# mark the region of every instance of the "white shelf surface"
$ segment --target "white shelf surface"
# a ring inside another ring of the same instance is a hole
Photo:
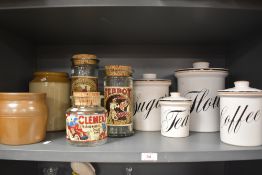
[[[188,138],[169,138],[161,136],[160,132],[138,132],[133,136],[125,138],[110,138],[106,144],[95,147],[78,147],[68,144],[65,139],[65,132],[59,132],[57,133],[48,133],[45,141],[35,144],[19,146],[14,146],[0,145],[0,159],[19,160],[48,161],[55,161],[68,162],[72,161],[95,162],[127,162],[142,163],[147,161],[141,161],[141,153],[157,153],[157,160],[153,162],[191,162],[214,161],[250,160],[258,159],[262,159],[262,146],[256,147],[242,147],[234,146],[222,143],[219,138],[219,133],[192,133]],[[46,141],[53,141],[48,144],[42,144]]]

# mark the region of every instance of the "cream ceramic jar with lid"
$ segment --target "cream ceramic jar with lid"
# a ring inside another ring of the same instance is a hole
[[[191,115],[190,124],[190,131],[205,132],[214,132],[219,131],[219,98],[217,95],[217,90],[225,89],[225,78],[228,74],[228,70],[223,68],[210,68],[208,62],[197,62],[193,63],[193,68],[182,69],[175,71],[175,75],[178,80],[178,92],[180,92],[182,96],[192,99]]]
[[[136,130],[147,131],[160,131],[161,127],[161,125],[159,99],[169,95],[169,87],[171,84],[171,80],[163,79],[157,79],[157,75],[155,74],[149,73],[151,74],[143,74],[143,79],[140,79],[134,80],[134,98],[135,102],[134,111],[134,127]]]
[[[262,92],[261,90],[249,87],[249,81],[237,81],[234,83],[236,87],[224,90],[219,90],[218,93],[220,97],[220,137],[223,142],[234,145],[243,146],[257,146],[262,145],[262,123],[261,119],[262,101]]]
[[[170,137],[185,137],[189,136],[190,115],[190,109],[192,102],[192,100],[180,96],[180,93],[174,92],[170,92],[171,96],[160,99],[161,111],[161,133],[163,136]]]

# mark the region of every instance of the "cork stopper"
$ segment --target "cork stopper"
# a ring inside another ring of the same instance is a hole
[[[96,56],[97,55],[91,54],[75,54],[74,56],[73,54],[72,61],[73,65],[78,65],[93,64],[97,64],[99,61]]]
[[[73,92],[73,96],[71,97],[73,100],[74,105],[79,106],[100,106],[100,101],[101,103],[100,96],[100,92]]]
[[[108,65],[106,66],[105,67],[105,72],[107,76],[131,76],[132,74],[132,70],[131,66],[117,65]]]

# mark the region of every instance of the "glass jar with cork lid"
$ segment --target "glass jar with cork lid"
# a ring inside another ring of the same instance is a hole
[[[108,123],[107,121],[108,129],[108,135],[112,137],[121,137],[130,136],[134,134],[133,127],[133,87],[132,70],[130,66],[116,65],[109,65],[105,66],[105,70],[106,76],[104,80],[104,105],[108,112]]]
[[[100,145],[106,143],[107,139],[107,124],[106,126],[107,118],[107,112],[104,108],[100,106],[100,92],[74,92],[72,98],[71,96],[72,102],[72,107],[66,111],[66,136],[69,143],[74,145],[81,146],[95,146]]]
[[[72,76],[71,91],[74,92],[97,92],[98,90],[98,64],[99,60],[96,57],[96,55],[90,54],[77,54],[72,56]]]

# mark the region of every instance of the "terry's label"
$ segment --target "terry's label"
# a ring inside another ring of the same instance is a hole
[[[85,76],[72,76],[72,86],[71,88],[72,92],[97,92],[98,82],[97,77]]]
[[[220,111],[221,119],[221,125],[220,123],[221,129],[226,129],[228,133],[232,133],[236,134],[241,128],[244,125],[250,124],[254,122],[260,122],[261,113],[260,109],[259,109],[255,111],[250,111],[249,106],[249,105],[240,106],[235,107],[234,111],[229,109],[233,107],[231,106],[226,106],[222,107]]]
[[[219,107],[220,98],[218,96],[212,97],[210,97],[209,93],[211,92],[207,89],[203,89],[199,91],[190,91],[185,94],[185,97],[192,99],[192,104],[191,108],[190,113],[194,112],[199,113],[203,111],[203,112],[209,110],[218,109]]]
[[[161,110],[161,120],[162,126],[161,130],[163,133],[167,133],[169,132],[171,133],[176,132],[181,128],[185,127],[189,127],[189,109],[183,108],[184,107],[174,109],[167,107],[163,106]]]
[[[107,130],[106,121],[107,119],[106,114],[88,115],[78,115],[75,113],[67,113],[66,116],[66,130],[67,136],[66,136],[68,140],[78,142],[89,142],[101,140],[106,138],[107,136]]]
[[[137,97],[134,108],[134,117],[137,113],[138,115],[140,112],[144,120],[145,120],[149,117],[151,112],[152,112],[153,109],[159,109],[160,107],[159,103],[159,99],[164,98],[162,97],[155,99],[151,99],[141,100],[139,99],[141,98]],[[166,97],[165,95],[164,97]]]
[[[132,122],[132,89],[128,87],[105,87],[104,91],[105,101],[105,106],[108,112],[108,125],[130,125]]]

